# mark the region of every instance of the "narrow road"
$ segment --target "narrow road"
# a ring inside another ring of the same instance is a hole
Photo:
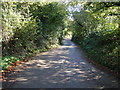
[[[48,51],[33,57],[33,59],[27,62],[26,62],[20,66],[16,67],[16,72],[20,71],[18,72],[20,73],[12,73],[10,78],[9,82],[7,82],[11,87],[12,88],[116,88],[118,87],[118,83],[117,79],[102,71],[98,69],[88,62],[83,53],[81,49],[78,47],[72,42],[68,39],[67,38],[64,42],[64,45],[59,47],[59,48]]]

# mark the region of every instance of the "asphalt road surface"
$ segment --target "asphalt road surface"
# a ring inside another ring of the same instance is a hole
[[[10,80],[7,82],[2,83],[8,85],[8,87],[15,88],[116,88],[118,87],[118,83],[117,79],[110,75],[98,69],[93,65],[87,61],[87,59],[84,55],[81,49],[71,41],[68,39],[66,39],[63,45],[57,48],[37,55],[38,56],[33,57],[33,59],[18,66],[16,68],[15,72],[20,72],[18,73],[12,73],[10,76]]]

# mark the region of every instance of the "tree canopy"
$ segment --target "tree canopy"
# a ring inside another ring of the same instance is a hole
[[[85,50],[88,57],[94,60],[95,60],[103,65],[104,65],[112,69],[119,71],[120,67],[119,68],[120,62],[118,59],[118,52],[120,49],[119,45],[120,41],[119,42],[120,34],[120,25],[119,27],[120,22],[119,17],[120,19],[119,12],[119,8],[120,10],[119,3],[115,2],[87,2],[84,6],[84,8],[80,11],[79,12],[77,11],[73,13],[74,21],[74,25],[73,36],[72,40],[81,45],[81,47]]]
[[[34,53],[38,53],[42,51],[46,51],[47,49],[55,47],[62,44],[63,39],[64,39],[66,34],[71,34],[72,31],[72,41],[80,45],[85,52],[88,57],[89,58],[109,68],[118,72],[120,71],[120,62],[118,59],[118,52],[120,49],[120,45],[119,47],[120,39],[119,41],[120,35],[120,11],[119,13],[120,8],[120,4],[117,2],[70,2],[68,3],[63,1],[59,2],[29,2],[25,1],[27,2],[1,2],[2,6],[2,50],[3,56],[2,65],[3,69],[7,69],[11,62],[12,63],[16,61],[18,61],[33,54]],[[77,6],[77,8],[74,7]],[[72,7],[72,9],[69,8]]]
[[[29,54],[36,53],[41,51],[45,51],[45,50],[55,46],[59,44],[62,44],[62,42],[64,35],[64,29],[66,28],[67,10],[66,6],[57,2],[46,3],[38,2],[2,2],[2,27],[3,25],[2,34],[3,32],[2,41],[2,46],[3,44],[2,50],[3,56],[25,56]],[[9,64],[5,62],[4,64],[6,64],[6,65]],[[3,61],[4,63],[4,60]],[[6,67],[5,65],[4,66]]]

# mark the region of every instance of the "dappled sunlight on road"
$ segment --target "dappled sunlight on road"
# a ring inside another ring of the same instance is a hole
[[[83,53],[79,50],[77,46],[70,41],[66,41],[63,46],[61,46],[57,49],[51,50],[40,55],[35,56],[32,60],[23,65],[22,64],[19,68],[21,71],[20,72],[20,73],[14,75],[13,73],[12,78],[11,80],[15,80],[14,88],[28,87],[31,88],[66,88],[89,88],[112,87],[117,87],[117,81],[112,77],[99,70],[94,67],[89,63],[88,63],[86,58],[84,57]],[[21,70],[22,69],[21,68],[22,67],[27,67],[23,69]],[[18,70],[18,67],[17,69],[15,70]],[[13,81],[9,82],[10,83]]]

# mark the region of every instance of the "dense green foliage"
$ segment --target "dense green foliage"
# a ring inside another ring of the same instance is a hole
[[[38,53],[57,46],[57,45],[62,44],[62,40],[63,40],[66,34],[71,35],[71,30],[73,34],[72,39],[72,40],[80,45],[86,53],[87,56],[91,59],[113,70],[120,72],[120,60],[118,60],[118,52],[120,49],[119,42],[120,44],[120,25],[119,27],[120,22],[119,17],[120,19],[119,10],[120,10],[119,3],[115,2],[93,2],[81,3],[86,5],[79,11],[74,11],[73,9],[72,13],[74,19],[73,21],[69,19],[68,18],[68,14],[71,15],[71,14],[69,14],[67,9],[68,9],[67,5],[56,2],[47,3],[37,2],[2,2],[2,52],[3,56],[2,61],[2,67],[3,69],[7,69],[10,64],[20,60],[26,57],[30,56],[34,53]],[[69,3],[68,6],[70,5],[71,7],[76,4],[74,1],[73,3]]]
[[[32,54],[33,53],[37,53],[43,51],[45,51],[50,48],[55,47],[59,44],[62,44],[62,42],[64,35],[64,30],[66,26],[67,13],[66,6],[63,4],[62,4],[55,2],[49,3],[31,2],[2,2],[2,24],[3,28],[2,33],[3,33],[2,40],[2,48],[3,58],[2,63],[3,69],[6,69],[10,63],[16,61],[10,58],[12,57],[8,57],[6,56],[11,56],[25,57]]]
[[[83,9],[79,12],[77,11],[73,13],[73,14],[74,19],[73,36],[72,40],[80,45],[85,51],[87,55],[90,59],[95,60],[99,63],[110,68],[111,70],[115,70],[119,72],[120,72],[120,60],[118,60],[118,51],[120,51],[120,45],[119,47],[120,40],[119,42],[120,34],[120,25],[119,27],[120,22],[119,17],[120,19],[119,12],[120,8],[118,3],[114,3],[96,2],[93,3],[89,2],[90,3],[86,3]]]
[[[17,61],[20,61],[21,59],[16,57],[10,56],[6,57],[3,57],[2,66],[3,71],[4,70],[8,68],[11,64]]]

